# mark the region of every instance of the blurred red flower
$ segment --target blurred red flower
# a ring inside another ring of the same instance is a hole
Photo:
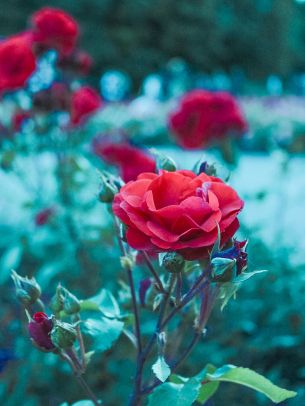
[[[86,118],[97,110],[102,106],[102,100],[97,91],[92,88],[88,86],[85,86],[80,88],[72,94],[71,103],[71,121],[73,125],[78,125],[85,121]]]
[[[38,226],[42,226],[46,224],[50,218],[54,213],[55,212],[54,208],[50,207],[43,210],[42,210],[36,214],[35,219],[35,224]]]
[[[45,50],[51,48],[57,50],[62,55],[69,55],[75,47],[79,32],[78,24],[71,16],[60,9],[55,8],[45,7],[34,13],[31,19],[31,22],[33,34],[33,42],[38,45],[39,49]]]
[[[7,91],[17,89],[23,87],[30,76],[34,71],[36,67],[36,59],[31,47],[30,35],[27,33],[23,33],[12,37],[0,42],[0,91]]]
[[[153,158],[142,150],[129,144],[125,141],[118,143],[111,142],[106,137],[101,137],[100,139],[96,139],[93,144],[93,149],[94,153],[109,163],[118,166],[120,170],[120,175],[125,182],[136,179],[138,175],[144,172],[156,172],[156,163]]]
[[[190,260],[209,256],[210,251],[218,236],[218,224],[220,229],[222,245],[226,243],[235,233],[239,227],[237,216],[243,207],[243,202],[239,197],[235,190],[219,179],[202,173],[198,176],[192,172],[186,170],[173,172],[161,171],[160,174],[146,173],[139,175],[136,181],[132,181],[123,186],[114,198],[113,207],[114,214],[127,226],[126,238],[130,246],[136,249],[154,252],[171,251],[179,252],[186,259]]]
[[[240,135],[247,130],[247,125],[242,113],[234,97],[228,93],[222,92],[212,92],[201,90],[194,90],[184,95],[180,101],[178,108],[169,117],[169,126],[180,145],[189,149],[195,149],[204,147],[216,139],[220,139],[228,135]]]
[[[14,132],[19,132],[21,129],[24,122],[30,118],[31,118],[31,114],[32,115],[30,111],[21,110],[17,110],[19,111],[16,111],[12,118],[12,128]]]

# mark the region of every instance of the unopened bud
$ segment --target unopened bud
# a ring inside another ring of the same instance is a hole
[[[15,285],[16,291],[16,295],[19,301],[26,306],[34,304],[39,298],[41,294],[41,289],[39,285],[34,278],[22,277],[12,270],[12,278]]]
[[[81,310],[80,303],[76,296],[74,295],[65,288],[60,285],[57,286],[56,292],[54,296],[51,301],[50,307],[52,311],[56,314],[63,310],[66,314],[71,315],[77,313]]]
[[[56,347],[60,349],[66,349],[72,347],[77,337],[77,333],[75,327],[72,325],[68,323],[59,321],[54,318],[53,321],[54,324],[51,333],[51,338],[52,342],[55,346]]]
[[[210,176],[217,176],[217,171],[215,165],[213,164],[209,165],[207,161],[205,161],[201,163],[199,167],[198,174],[203,173],[204,173]]]
[[[173,172],[177,170],[177,166],[174,160],[166,155],[154,149],[151,150],[152,154],[156,157],[156,165],[158,170],[165,170],[171,172]]]
[[[122,268],[126,270],[134,268],[135,260],[134,256],[130,255],[125,255],[120,258],[120,260]]]
[[[236,259],[223,258],[217,257],[213,259],[212,259],[211,263],[212,269],[212,277],[214,281],[218,281],[225,282],[231,281],[234,277],[234,271],[233,269],[236,263]]]
[[[38,312],[34,314],[32,319],[30,319],[28,326],[28,330],[31,338],[36,346],[43,351],[50,351],[55,349],[55,346],[52,341],[50,335],[51,331],[53,327],[53,323],[52,319],[48,317],[44,312]]]
[[[178,273],[182,271],[184,266],[185,262],[184,258],[179,254],[175,252],[169,252],[164,255],[162,262],[162,264],[167,271],[173,273]]]
[[[101,175],[100,179],[101,179],[100,189],[98,193],[98,197],[101,202],[106,203],[110,203],[113,201],[114,197],[118,192],[119,188],[118,187],[114,181],[112,176],[106,172],[102,172]]]

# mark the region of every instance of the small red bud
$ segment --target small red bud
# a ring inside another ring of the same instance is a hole
[[[38,312],[33,315],[32,321],[29,322],[28,329],[30,336],[37,346],[44,350],[52,350],[56,348],[51,340],[50,335],[53,325],[52,319],[48,317],[44,312]]]

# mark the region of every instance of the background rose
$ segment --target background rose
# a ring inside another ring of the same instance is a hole
[[[138,175],[144,172],[156,172],[156,163],[154,159],[142,149],[132,146],[126,141],[124,141],[117,143],[109,141],[109,137],[100,137],[93,141],[93,149],[94,153],[109,163],[118,166],[120,170],[120,175],[124,182],[128,182],[136,179]]]
[[[243,202],[232,188],[219,179],[202,173],[198,176],[190,171],[181,171],[171,172],[161,171],[161,174],[147,173],[140,174],[136,181],[132,181],[125,185],[115,197],[113,205],[113,210],[116,216],[128,227],[126,235],[129,245],[138,250],[157,251],[178,251],[187,259],[194,259],[207,256],[218,235],[217,224],[219,224],[223,244],[234,235],[239,226],[237,215],[243,207]]]
[[[246,130],[247,125],[240,109],[234,97],[228,93],[224,92],[212,92],[201,90],[194,90],[184,95],[180,102],[177,110],[170,115],[169,120],[169,125],[179,144],[186,148],[193,149],[204,147],[214,139],[221,138],[229,134],[240,135]]]
[[[83,86],[76,91],[72,94],[71,103],[71,120],[72,124],[76,125],[80,124],[91,114],[101,107],[102,103],[102,100],[96,90],[88,86]]]
[[[27,32],[10,38],[0,43],[0,90],[14,90],[23,87],[30,76],[34,71],[36,67],[36,61],[35,56],[31,48],[30,37]]]
[[[62,55],[69,55],[75,47],[79,31],[77,22],[68,14],[59,9],[46,7],[40,10],[33,15],[31,20],[33,32],[33,40],[37,45],[43,49],[54,48]]]

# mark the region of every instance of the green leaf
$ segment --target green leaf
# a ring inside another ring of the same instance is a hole
[[[9,277],[12,269],[18,268],[19,265],[21,261],[23,250],[22,252],[22,248],[20,245],[16,245],[7,249],[2,256],[0,260],[0,283],[2,283],[6,281]]]
[[[230,382],[246,386],[255,390],[262,393],[270,399],[275,403],[279,403],[296,396],[298,394],[295,392],[286,390],[275,385],[270,381],[261,375],[247,368],[238,367],[231,365],[226,365],[216,370],[214,373],[207,373],[206,379],[210,381],[226,382]]]
[[[204,383],[199,391],[199,395],[197,399],[197,401],[203,404],[214,395],[217,390],[219,386],[219,382],[217,381],[214,381],[210,382]]]
[[[86,322],[82,324],[82,329],[85,335],[89,335],[93,342],[92,349],[96,352],[102,352],[108,350],[118,338],[123,330],[124,324],[123,322],[115,319],[111,319],[104,317],[99,318],[101,319],[88,319]]]
[[[153,311],[157,310],[157,309],[160,305],[164,297],[163,298],[163,294],[157,294],[154,299],[153,304]]]
[[[257,274],[262,273],[269,272],[266,270],[256,270],[252,272],[245,272],[236,277],[233,282],[236,283],[240,283],[245,281],[249,279],[253,276]]]
[[[163,356],[159,356],[154,365],[153,363],[152,369],[157,378],[162,382],[165,382],[169,376],[171,372],[170,368],[166,362]]]
[[[194,403],[198,396],[201,385],[201,382],[195,377],[190,379],[184,384],[165,383],[156,388],[148,397],[148,406],[190,406]]]
[[[106,289],[102,289],[97,295],[81,302],[81,310],[86,311],[100,311],[107,317],[113,318],[114,317],[120,317],[120,309],[118,304],[116,300],[112,294]]]
[[[263,273],[268,271],[264,270],[256,270],[256,271],[245,273],[243,273],[233,279],[232,281],[223,283],[220,286],[220,299],[222,299],[221,309],[222,311],[231,298],[231,297],[235,295],[242,283],[258,273]]]
[[[238,289],[239,285],[232,282],[224,282],[226,283],[221,283],[220,288],[220,299],[222,299],[221,310],[222,311],[232,297],[234,296]]]

